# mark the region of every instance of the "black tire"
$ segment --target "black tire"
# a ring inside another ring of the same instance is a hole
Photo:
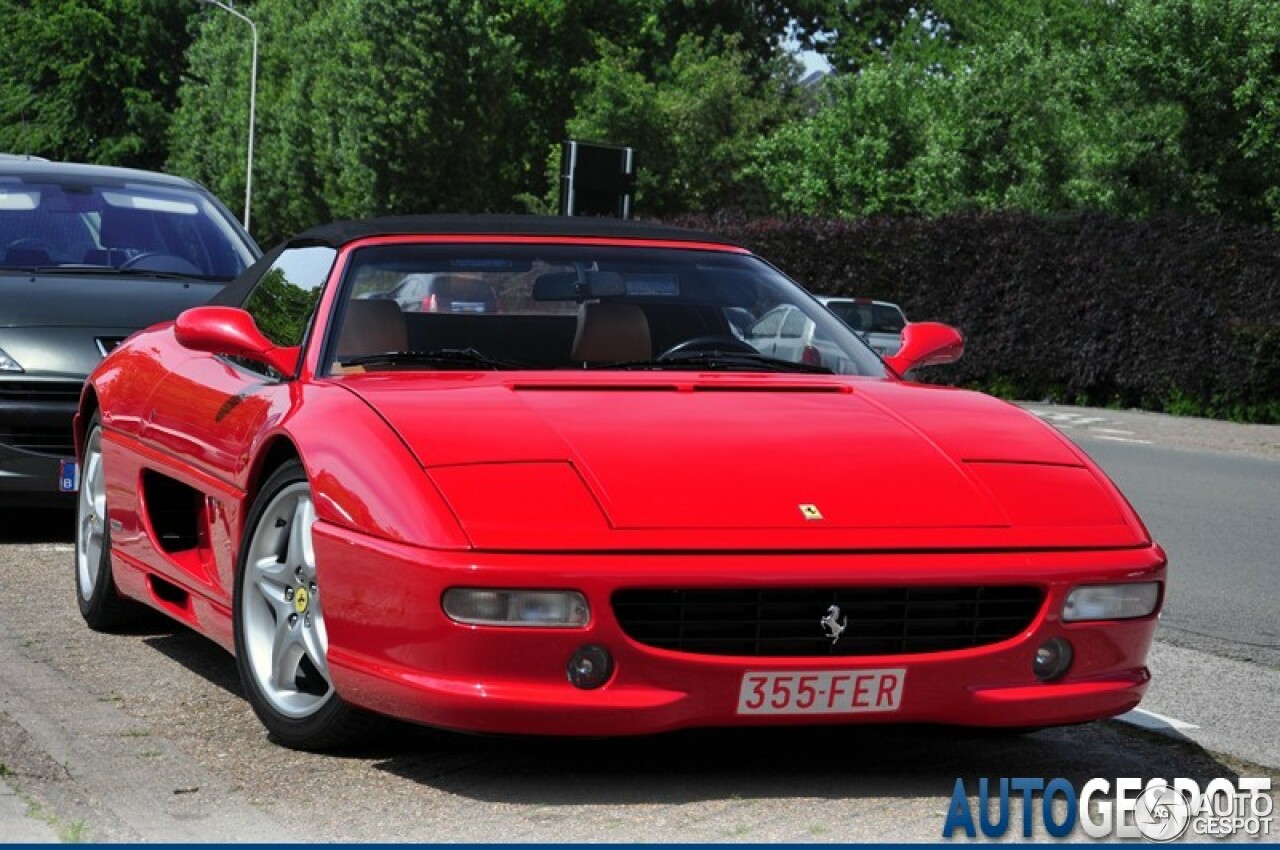
[[[276,743],[294,749],[316,751],[348,746],[369,739],[381,725],[380,717],[348,704],[335,692],[327,675],[327,641],[313,563],[307,563],[306,548],[299,543],[305,538],[309,546],[310,522],[314,522],[309,483],[301,463],[292,459],[275,470],[263,485],[248,516],[238,558],[233,599],[233,627],[237,665],[247,700]],[[276,629],[283,616],[290,621],[287,630]],[[280,657],[287,666],[278,670]]]
[[[102,428],[99,413],[95,411],[89,422],[86,434],[80,490],[77,494],[76,511],[75,578],[77,600],[82,617],[92,630],[109,633],[121,631],[137,625],[147,614],[146,606],[120,595],[114,581],[111,558],[110,524],[107,517],[101,446]]]

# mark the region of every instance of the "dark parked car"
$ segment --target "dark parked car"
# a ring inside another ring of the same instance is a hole
[[[893,303],[865,298],[832,297],[819,295],[818,300],[850,327],[859,333],[878,354],[885,356],[896,354],[902,343],[902,332],[908,322],[901,308]]]
[[[143,171],[0,156],[0,501],[25,504],[57,503],[74,484],[72,421],[84,379],[108,351],[133,332],[204,303],[260,255],[260,251],[223,205],[202,187],[186,179]]]

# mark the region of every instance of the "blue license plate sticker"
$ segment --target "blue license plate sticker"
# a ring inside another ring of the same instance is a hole
[[[58,489],[62,492],[74,492],[78,490],[78,466],[75,459],[62,459],[60,463],[58,479]]]

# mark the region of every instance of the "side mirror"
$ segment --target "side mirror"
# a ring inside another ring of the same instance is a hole
[[[926,366],[939,365],[956,362],[963,355],[964,341],[959,331],[945,324],[934,322],[914,322],[906,325],[902,333],[902,345],[896,354],[885,358],[885,362],[899,375],[903,376],[913,369]]]
[[[299,352],[297,348],[278,348],[261,333],[252,317],[246,312],[236,308],[216,306],[204,306],[183,311],[174,322],[175,336],[179,344],[187,349],[221,355],[242,357],[264,363],[284,375],[293,375],[297,368]]]

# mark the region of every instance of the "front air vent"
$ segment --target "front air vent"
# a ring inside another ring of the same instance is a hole
[[[716,655],[790,657],[922,654],[984,646],[1012,638],[1031,626],[1042,605],[1045,593],[1039,587],[983,585],[757,589],[640,589],[616,591],[612,600],[615,615],[624,633],[641,644],[672,651]],[[839,608],[838,618],[845,628],[834,642],[822,621],[834,606]]]
[[[195,549],[198,544],[198,519],[203,501],[198,491],[174,479],[151,470],[145,470],[142,475],[144,509],[152,532],[161,549],[171,554]]]

